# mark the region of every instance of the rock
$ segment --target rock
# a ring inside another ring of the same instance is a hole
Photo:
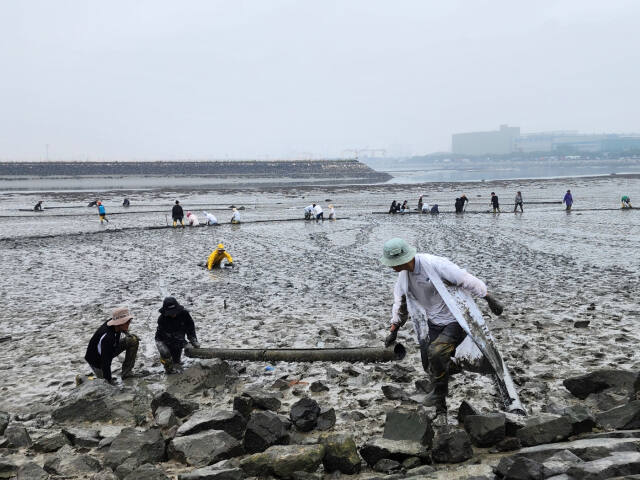
[[[311,392],[318,393],[320,392],[329,391],[329,387],[328,387],[323,383],[319,381],[315,381],[313,382],[312,382],[309,388]]]
[[[152,412],[155,414],[158,408],[163,407],[168,407],[172,409],[175,415],[181,418],[185,417],[191,414],[199,408],[197,403],[184,400],[178,398],[169,392],[165,391],[155,396],[151,403]]]
[[[271,388],[279,390],[286,390],[290,388],[290,386],[289,382],[282,378],[278,378],[271,386]]]
[[[401,462],[410,457],[417,457],[423,460],[425,463],[429,461],[429,452],[427,447],[418,442],[402,440],[390,440],[382,438],[374,438],[367,441],[360,449],[360,454],[367,463],[371,467],[377,463],[381,458],[387,458]]]
[[[155,422],[157,426],[163,429],[168,429],[179,424],[179,421],[175,415],[171,407],[159,407],[154,414]]]
[[[170,480],[163,470],[153,465],[149,464],[143,464],[136,469],[125,477],[124,476],[124,480]]]
[[[253,407],[264,410],[270,410],[276,412],[280,409],[281,405],[280,397],[281,399],[283,394],[277,393],[267,393],[254,391],[243,392],[243,396],[247,396],[251,398],[253,402]]]
[[[65,478],[76,476],[85,477],[86,479],[87,474],[94,473],[101,469],[101,464],[97,459],[85,454],[79,454],[67,445],[58,450],[55,454],[47,459],[43,468],[49,473],[61,476]]]
[[[8,447],[14,448],[31,447],[32,441],[25,427],[18,425],[13,424],[8,426],[5,430],[4,435],[7,440]]]
[[[307,432],[313,430],[317,424],[317,419],[320,413],[320,408],[318,404],[315,400],[308,398],[303,398],[292,405],[290,413],[290,419],[299,431]]]
[[[131,423],[135,422],[134,405],[135,395],[129,391],[121,391],[102,380],[85,381],[67,397],[60,402],[61,406],[52,411],[52,420],[60,423],[72,422],[123,421]]]
[[[568,450],[563,450],[556,453],[544,461],[543,466],[544,466],[545,478],[555,475],[565,474],[569,469],[569,468],[575,464],[582,463],[582,459]]]
[[[17,471],[17,480],[45,480],[49,479],[49,475],[44,469],[34,462],[29,462],[20,466]],[[0,478],[2,478],[0,474]]]
[[[125,428],[114,438],[104,459],[106,465],[115,470],[128,459],[136,460],[133,463],[134,470],[137,466],[147,463],[156,463],[164,460],[165,456],[165,443],[159,429],[153,429],[142,431],[132,428]]]
[[[381,473],[390,474],[396,471],[401,469],[401,464],[396,461],[384,458],[376,463],[372,468],[376,471]]]
[[[575,435],[591,432],[596,425],[596,421],[593,416],[587,408],[581,405],[576,405],[578,406],[569,407],[562,409],[560,414],[568,417],[572,426],[572,434]]]
[[[565,442],[540,445],[521,449],[517,454],[519,456],[524,456],[540,462],[544,461],[553,455],[564,450],[568,450],[585,461],[589,461],[599,459],[611,455],[612,452],[623,451],[638,451],[640,448],[640,439],[636,438],[616,438],[600,437],[602,438],[583,439]]]
[[[475,409],[470,403],[465,400],[463,400],[460,405],[458,409],[457,419],[459,423],[463,424],[464,420],[467,415],[478,415],[481,413]]]
[[[115,469],[115,474],[120,480],[129,475],[136,470],[140,463],[133,457],[128,458]]]
[[[177,480],[241,480],[245,478],[245,476],[242,470],[238,468],[219,469],[214,466],[206,466],[208,467],[199,468],[188,473],[179,475]]]
[[[406,472],[406,478],[420,478],[435,472],[435,470],[432,466],[424,465],[419,467],[411,469]]]
[[[92,477],[91,476],[91,480],[119,480],[117,476],[110,469],[106,469],[96,474]]]
[[[4,412],[0,411],[0,436],[4,434],[4,432],[8,425],[10,420],[10,415],[6,412]]]
[[[439,433],[436,437],[432,452],[433,461],[440,463],[460,463],[473,457],[473,451],[469,435],[463,430],[456,429],[451,431]]]
[[[274,445],[285,445],[289,443],[289,436],[288,431],[290,424],[283,421],[282,418],[271,412],[266,411],[254,413],[247,424],[244,440],[244,448],[247,453],[254,453],[261,452]]]
[[[589,326],[590,322],[589,320],[582,320],[580,321],[575,321],[573,326],[575,327],[573,328],[586,328]]]
[[[537,416],[529,417],[525,422],[525,426],[516,432],[516,436],[524,446],[532,446],[542,444],[562,441],[568,438],[572,432],[572,425],[568,417],[549,414],[544,414]]]
[[[541,480],[545,478],[543,465],[535,461],[525,457],[503,457],[496,468],[496,472],[500,474],[505,480]]]
[[[598,411],[604,411],[625,405],[630,402],[628,390],[621,387],[614,387],[602,391],[598,393],[590,394],[584,402],[584,405],[589,408]]]
[[[196,413],[177,429],[177,436],[189,435],[206,430],[221,430],[226,432],[235,438],[242,439],[247,424],[247,420],[239,411],[212,410],[210,411],[200,411]]]
[[[621,387],[628,391],[630,396],[634,394],[636,390],[634,385],[638,380],[639,376],[637,372],[632,372],[624,370],[607,369],[599,370],[583,375],[566,379],[563,381],[563,385],[575,396],[581,399],[586,399],[589,394],[596,393],[614,387]]]
[[[288,479],[293,478],[293,474],[300,471],[309,472],[315,472],[322,461],[325,452],[323,444],[302,446],[300,445],[272,446],[262,453],[257,453],[243,459],[240,463],[240,467],[247,475],[256,476],[260,476],[275,475],[282,478]]]
[[[19,467],[15,462],[7,458],[0,458],[0,479],[13,478],[17,473]]]
[[[520,440],[517,438],[511,437],[507,437],[501,441],[496,444],[494,448],[490,450],[490,453],[511,451],[520,449],[522,446]]]
[[[392,400],[409,400],[409,395],[403,390],[401,388],[390,385],[385,385],[381,387],[384,395],[387,399]]]
[[[597,423],[605,427],[624,430],[640,428],[640,400],[635,400],[627,404],[601,413],[597,415]]]
[[[416,457],[409,457],[402,462],[402,467],[407,470],[418,467],[422,465],[422,461],[420,458]]]
[[[248,419],[253,409],[253,400],[250,396],[242,394],[244,395],[234,397],[233,404],[233,409],[240,412],[244,416]]]
[[[320,439],[325,448],[325,454],[323,460],[324,469],[328,473],[336,471],[350,475],[359,473],[361,468],[361,459],[358,453],[355,441],[353,437],[348,435],[330,435]]]
[[[470,437],[473,444],[479,447],[488,447],[496,444],[505,438],[505,415],[498,413],[494,414],[480,415],[466,415],[464,418],[464,427]]]
[[[70,444],[70,443],[66,435],[61,431],[59,432],[50,434],[42,437],[35,441],[33,445],[33,449],[38,452],[44,453],[48,453],[53,452],[58,450],[64,446]]]
[[[318,430],[325,431],[331,429],[335,425],[336,421],[336,416],[334,408],[329,409],[321,412],[319,416],[318,416],[316,429]]]
[[[593,480],[606,479],[617,476],[624,476],[640,474],[640,452],[615,452],[608,456],[600,459],[582,463],[570,467],[566,473],[571,477],[583,480]]]
[[[215,430],[206,431],[187,436],[177,437],[171,440],[168,447],[168,456],[183,463],[194,466],[205,466],[220,460],[241,455],[245,452],[240,441],[223,431]]]
[[[507,437],[514,437],[517,435],[517,431],[525,426],[527,417],[526,417],[512,413],[504,412],[505,418],[505,433]]]
[[[100,442],[99,432],[95,430],[79,428],[63,428],[62,432],[66,435],[72,445],[77,447],[88,448],[92,448],[98,445]]]
[[[209,360],[203,360],[189,367],[180,375],[167,376],[167,391],[175,395],[184,396],[192,394],[200,391],[217,387],[231,386],[238,378],[238,372],[229,365],[226,361],[219,359],[213,359]],[[180,415],[176,410],[176,415]]]
[[[430,419],[424,411],[401,409],[395,409],[387,411],[385,421],[383,438],[394,440],[404,440],[415,441],[427,446],[431,447],[433,440],[434,433]]]
[[[419,379],[414,382],[417,391],[427,394],[431,392],[433,388],[433,384],[429,380],[425,379]]]

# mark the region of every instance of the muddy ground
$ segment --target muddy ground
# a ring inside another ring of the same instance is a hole
[[[0,337],[11,335],[11,340],[0,344],[0,410],[25,413],[50,410],[52,395],[71,388],[75,374],[88,372],[83,357],[88,339],[116,305],[129,305],[135,316],[131,330],[143,339],[136,369],[147,372],[151,388],[161,390],[164,379],[153,339],[163,291],[175,296],[192,312],[203,347],[303,347],[380,346],[389,322],[395,273],[378,262],[384,240],[401,235],[421,251],[446,256],[484,280],[506,307],[503,317],[490,317],[489,323],[519,388],[523,404],[532,412],[544,411],[551,403],[571,404],[576,401],[562,385],[562,378],[601,367],[639,369],[640,211],[592,210],[618,207],[621,193],[640,199],[640,179],[608,176],[604,178],[450,184],[303,188],[233,191],[127,192],[133,204],[171,204],[178,195],[187,210],[190,203],[244,205],[243,220],[299,217],[309,201],[336,205],[339,221],[249,224],[191,229],[109,232],[118,228],[165,224],[164,213],[113,216],[110,224],[101,227],[93,210],[84,207],[33,214],[15,210],[32,206],[43,194],[3,193],[0,226],[0,293],[4,309]],[[410,382],[398,385],[413,393],[413,381],[424,377],[409,323],[398,337],[410,350],[401,365],[355,365],[361,375],[350,377],[346,385],[315,396],[323,407],[335,407],[338,417],[337,430],[349,430],[361,438],[383,431],[384,410],[396,404],[382,395],[381,384],[396,384],[388,374],[406,368]],[[392,199],[416,201],[420,194],[446,211],[452,209],[453,198],[463,192],[471,199],[470,211],[488,211],[490,191],[497,191],[504,209],[502,214],[428,215],[373,215],[372,211],[385,211]],[[347,365],[277,363],[270,372],[263,363],[247,363],[242,385],[269,385],[279,377],[311,383]],[[466,372],[453,378],[449,406],[455,409],[464,398],[481,410],[492,411],[501,407],[490,379]],[[238,265],[235,269],[209,272],[197,266],[222,241]],[[46,193],[45,205],[82,205],[97,194],[85,192]],[[560,200],[568,187],[575,196],[574,212],[566,213],[560,204],[527,205],[527,201]],[[122,191],[99,194],[110,212],[121,211]],[[525,214],[511,214],[514,191],[523,190]],[[229,408],[232,396],[222,395],[206,401]],[[574,328],[578,320],[590,320],[588,328]],[[295,394],[287,393],[284,405],[297,401]],[[227,222],[230,212],[222,211],[218,217]],[[50,238],[29,238],[50,233]],[[485,302],[478,304],[489,315]],[[306,390],[305,382],[294,389]]]

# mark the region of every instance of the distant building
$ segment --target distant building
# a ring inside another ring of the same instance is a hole
[[[640,150],[640,135],[598,134],[580,134],[576,131],[564,131],[520,134],[520,128],[501,125],[498,131],[462,133],[452,135],[452,153],[457,154],[469,155],[506,154],[517,152],[527,153],[540,152],[574,153],[584,152],[613,152],[617,153]]]
[[[520,135],[520,127],[510,127],[506,125],[501,125],[499,131],[494,131],[463,133],[454,134],[452,137],[452,152],[455,154],[474,155],[495,154],[507,154],[514,151],[514,144],[516,140]]]

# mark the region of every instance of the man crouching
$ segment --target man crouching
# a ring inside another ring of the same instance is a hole
[[[178,303],[174,297],[166,297],[163,302],[163,307],[159,309],[160,315],[158,319],[158,324],[155,336],[156,345],[160,354],[162,363],[167,374],[174,373],[176,368],[180,369],[182,351],[187,342],[185,340],[185,334],[189,341],[195,348],[201,347],[196,337],[195,326],[192,317],[186,309]]]

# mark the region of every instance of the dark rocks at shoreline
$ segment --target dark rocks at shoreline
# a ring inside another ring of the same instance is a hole
[[[177,437],[171,440],[167,449],[168,457],[191,466],[205,466],[218,461],[244,454],[244,449],[240,441],[223,431],[217,430],[209,430],[185,436]]]
[[[525,420],[525,426],[517,431],[516,436],[524,446],[531,446],[555,442],[559,442],[566,439],[571,435],[573,430],[571,422],[567,417],[563,416],[547,414],[535,416],[530,417]]]
[[[402,440],[390,440],[382,438],[374,438],[367,441],[360,449],[360,454],[371,468],[380,460],[385,458],[401,462],[408,458],[415,457],[420,458],[425,463],[429,463],[431,457],[428,448],[418,442]]]
[[[473,457],[473,450],[469,436],[464,430],[454,429],[455,430],[441,432],[436,437],[431,455],[434,462],[443,463],[458,463],[463,462]]]
[[[601,413],[596,416],[598,423],[604,427],[623,430],[635,429],[640,428],[640,400],[635,400],[627,404]]]
[[[137,430],[133,428],[124,428],[113,440],[104,459],[105,464],[118,473],[117,470],[125,465],[133,471],[136,467],[145,463],[156,463],[164,460],[165,456],[165,441],[158,429],[153,429],[142,431]]]
[[[505,423],[505,416],[499,412],[494,414],[480,415],[467,415],[464,419],[464,430],[468,433],[473,444],[479,447],[490,447],[504,440],[506,434]]]
[[[170,393],[165,391],[155,396],[151,402],[151,409],[154,415],[159,407],[167,407],[171,408],[175,415],[181,418],[191,415],[194,412],[199,409],[199,405],[197,403],[177,398],[177,397]]]
[[[633,372],[622,370],[605,369],[599,370],[575,377],[568,378],[563,381],[563,385],[575,396],[583,400],[591,394],[599,393],[612,388],[628,392],[629,398],[633,397],[638,390],[639,375],[637,372]]]
[[[305,397],[292,405],[290,413],[290,418],[295,427],[300,431],[305,432],[311,431],[316,427],[319,414],[320,414],[321,410],[318,404],[315,400]]]
[[[281,478],[288,479],[293,478],[295,472],[307,472],[311,473],[316,471],[321,463],[325,453],[324,445],[318,444],[316,445],[283,445],[273,446],[262,452],[251,455],[243,459],[240,463],[240,467],[247,475],[254,476],[263,476],[274,475]]]
[[[244,448],[247,453],[256,453],[261,452],[274,445],[285,445],[289,443],[289,431],[291,424],[280,416],[274,413],[267,411],[253,413],[247,424],[244,439]]]
[[[247,424],[247,420],[239,411],[226,411],[222,410],[202,411],[197,412],[178,428],[176,435],[179,436],[191,435],[206,430],[219,430],[224,431],[236,439],[242,439]]]
[[[325,454],[323,460],[325,471],[329,473],[337,471],[349,475],[359,473],[361,469],[361,461],[354,438],[349,435],[338,435],[334,434],[322,438],[321,441],[325,448]]]
[[[11,448],[31,447],[33,442],[28,432],[24,426],[14,424],[10,424],[5,430],[4,435],[7,440],[7,446]]]
[[[433,441],[434,431],[430,420],[425,411],[402,409],[395,409],[387,412],[385,421],[383,438],[394,440],[403,440],[414,441],[430,447]]]

